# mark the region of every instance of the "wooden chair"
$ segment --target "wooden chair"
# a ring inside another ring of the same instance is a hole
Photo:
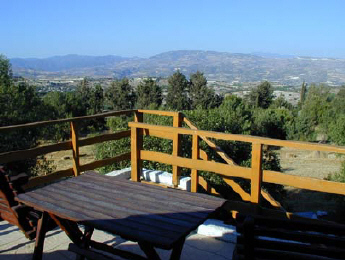
[[[236,219],[238,236],[237,243],[233,256],[233,260],[238,260],[243,259],[247,260],[254,259],[275,259],[283,260],[287,259],[306,260],[312,259],[317,260],[345,259],[345,226],[317,220],[299,220],[281,219],[258,216],[248,216],[238,215]]]
[[[14,199],[19,194],[24,192],[22,186],[27,183],[29,178],[27,174],[23,173],[16,176],[10,176],[5,172],[4,168],[0,167],[0,219],[5,220],[12,224],[16,226],[22,231],[23,231],[26,237],[31,240],[36,237],[36,229],[38,221],[42,215],[41,212],[34,210],[33,208],[21,205]],[[56,226],[55,223],[50,223],[49,228],[51,230]]]

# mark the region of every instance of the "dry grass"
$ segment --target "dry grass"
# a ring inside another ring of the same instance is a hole
[[[329,174],[333,174],[340,171],[342,162],[345,158],[334,153],[310,151],[287,148],[283,148],[279,151],[283,172],[289,174],[322,179],[326,178]],[[334,196],[324,193],[298,189],[291,187],[285,187],[287,192],[287,196],[284,202],[285,207],[290,211],[296,212],[311,211],[315,212],[319,210],[329,212],[331,216],[336,214],[339,210],[339,204],[334,200]]]
[[[71,149],[66,151],[63,151],[53,152],[45,155],[46,159],[53,161],[55,166],[56,166],[56,171],[71,168],[72,166],[73,157]],[[80,158],[80,162],[81,164],[85,164],[91,162],[95,160],[95,145],[89,145],[91,146],[86,146],[80,147],[80,153],[79,151]]]

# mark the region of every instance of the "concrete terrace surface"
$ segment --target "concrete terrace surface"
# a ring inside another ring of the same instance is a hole
[[[183,248],[181,260],[193,259],[204,260],[208,259],[217,260],[232,259],[232,255],[234,248],[234,244],[218,240],[214,238],[201,235],[194,232],[188,236]],[[0,221],[0,260],[22,260],[31,259],[34,248],[34,240],[32,241],[26,239],[23,233],[15,226],[9,224],[5,221]],[[68,251],[68,246],[71,241],[63,231],[58,228],[47,233],[44,246],[43,260],[74,260],[76,256],[74,253]],[[95,230],[92,239],[101,242],[111,245],[117,248],[133,252],[145,256],[136,243],[124,240],[121,238],[101,231]],[[169,259],[171,251],[156,249],[162,259]]]

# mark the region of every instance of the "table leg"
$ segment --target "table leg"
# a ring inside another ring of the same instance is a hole
[[[153,246],[151,244],[144,242],[138,242],[139,245],[141,249],[146,255],[150,260],[160,260],[160,258]]]
[[[49,214],[50,216],[56,223],[61,229],[61,230],[65,231],[66,235],[72,240],[72,242],[79,246],[82,246],[82,239],[83,235],[81,231],[79,230],[78,225],[74,222],[67,220],[59,218],[56,216],[52,214]]]
[[[47,212],[43,212],[42,216],[38,221],[38,223],[36,233],[35,247],[33,257],[32,259],[35,260],[41,260],[42,258],[44,243],[45,235],[47,230],[47,226],[49,218],[49,216]]]
[[[181,239],[175,246],[172,251],[170,258],[170,260],[178,260],[180,259],[183,247],[184,246],[185,238],[183,239]]]
[[[87,250],[89,248],[89,244],[93,233],[94,229],[93,227],[85,226],[85,230],[82,240],[82,248]],[[85,257],[81,255],[77,255],[76,260],[84,260],[85,258]]]

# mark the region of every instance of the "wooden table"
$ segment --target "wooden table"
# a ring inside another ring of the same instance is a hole
[[[179,259],[186,236],[219,209],[226,200],[204,194],[194,193],[173,189],[160,187],[98,174],[94,172],[87,172],[82,175],[22,194],[18,195],[18,201],[42,211],[43,215],[39,222],[34,255],[34,259],[41,259],[42,255],[46,223],[50,217],[63,229],[75,245],[71,245],[74,250],[80,250],[80,253],[91,252],[93,248],[113,253],[129,259],[143,259],[143,257],[90,240],[94,228],[118,235],[125,239],[137,242],[149,259],[160,259],[154,248],[172,249],[171,259]],[[85,233],[81,232],[77,224],[85,225]]]

